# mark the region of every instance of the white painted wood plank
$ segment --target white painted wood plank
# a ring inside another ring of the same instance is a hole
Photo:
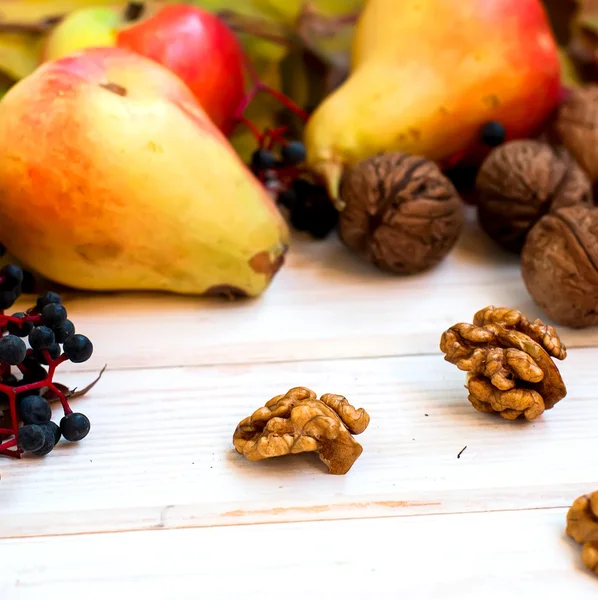
[[[93,423],[91,435],[77,446],[63,442],[48,458],[0,461],[0,538],[29,535],[297,521],[566,506],[580,494],[598,488],[594,451],[598,426],[598,390],[597,349],[577,349],[561,365],[570,395],[535,423],[514,423],[476,412],[467,401],[463,373],[437,356],[108,372],[90,396],[75,401],[75,409],[87,413]],[[303,455],[252,464],[234,452],[231,439],[236,424],[271,397],[297,385],[309,386],[318,393],[341,393],[371,413],[371,426],[359,439],[365,450],[347,476],[329,476],[316,457]],[[67,383],[78,386],[84,374],[69,374]],[[457,454],[467,444],[467,449],[458,460]]]
[[[231,302],[170,295],[135,294],[65,295],[64,301],[79,331],[89,336],[95,344],[95,354],[89,362],[81,365],[64,364],[61,371],[99,369],[106,363],[113,368],[177,366],[404,355],[437,353],[441,333],[456,322],[470,321],[476,311],[490,304],[505,305],[520,309],[530,318],[546,318],[531,300],[521,280],[517,258],[499,250],[471,223],[464,233],[458,246],[437,269],[412,277],[397,277],[381,273],[352,254],[335,239],[322,242],[300,240],[294,245],[287,264],[261,298],[251,301]],[[571,347],[598,346],[598,328],[579,331],[559,329],[565,343]]]
[[[48,600],[79,597],[88,600],[139,596],[147,600],[245,599],[282,598],[288,600],[308,598],[389,599],[501,600],[526,597],[593,599],[598,592],[598,579],[585,571],[579,560],[579,547],[564,536],[565,510],[551,510],[396,518],[347,520],[302,524],[285,524],[23,539],[0,541],[0,597],[4,600]]]

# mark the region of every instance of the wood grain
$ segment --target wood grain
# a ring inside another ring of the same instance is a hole
[[[463,373],[444,361],[441,354],[430,356],[107,372],[93,392],[73,404],[93,421],[91,436],[76,446],[63,441],[46,459],[4,460],[1,464],[0,503],[0,538],[59,534],[321,520],[569,506],[576,496],[598,487],[594,449],[598,422],[596,350],[576,349],[560,366],[570,394],[535,423],[511,422],[474,411],[466,398]],[[320,394],[328,392],[344,394],[356,405],[365,407],[371,415],[371,426],[358,438],[365,450],[347,476],[332,476],[314,455],[301,455],[252,464],[232,450],[232,434],[237,423],[271,397],[299,384],[310,387]],[[84,374],[68,374],[68,383],[75,386]]]
[[[114,369],[257,363],[343,358],[436,354],[441,332],[456,322],[470,321],[476,311],[490,304],[505,305],[522,310],[529,318],[546,318],[529,297],[520,276],[518,259],[497,249],[474,224],[470,223],[458,246],[440,266],[433,270],[413,277],[400,277],[383,274],[354,255],[337,241],[319,242],[297,239],[287,264],[260,299],[236,302],[151,294],[64,294],[64,302],[79,332],[88,335],[96,346],[90,362],[79,365],[64,363],[60,371],[98,370],[105,364]],[[578,331],[558,328],[564,341],[570,347],[598,346],[598,328]],[[19,302],[18,309],[25,308],[31,298]]]
[[[564,510],[534,511],[319,522],[142,532],[0,541],[0,597],[4,600],[79,598],[100,600],[138,596],[148,600],[242,599],[247,600],[282,597],[288,600],[315,598],[428,600],[435,597],[450,600],[499,600],[529,597],[595,599],[598,582],[580,565],[579,546],[564,536]]]

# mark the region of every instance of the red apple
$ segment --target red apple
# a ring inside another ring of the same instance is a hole
[[[226,134],[230,133],[234,124],[234,116],[245,95],[245,67],[243,50],[235,35],[222,20],[215,15],[198,7],[180,4],[163,6],[145,19],[143,13],[140,20],[118,31],[116,35],[116,44],[120,47],[134,51],[163,65],[180,77],[189,87],[215,124]]]

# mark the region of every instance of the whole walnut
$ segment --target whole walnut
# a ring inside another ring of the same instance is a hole
[[[589,175],[592,181],[598,181],[598,86],[593,84],[571,90],[560,106],[555,123],[555,129],[564,147],[568,149],[577,161]]]
[[[439,263],[448,253],[459,238],[464,219],[464,205],[454,186],[441,172],[435,163],[427,159],[398,152],[376,155],[364,160],[347,170],[341,184],[340,194],[345,207],[340,215],[339,234],[345,245],[384,271],[400,274],[414,274],[428,269]]]
[[[544,216],[530,232],[522,252],[521,261],[522,275],[526,286],[533,299],[551,319],[562,325],[577,328],[598,325],[598,208],[589,208],[578,206],[561,209],[552,214]]]
[[[535,140],[518,140],[506,143],[492,151],[482,165],[476,180],[476,188],[478,196],[478,219],[483,230],[504,249],[516,253],[520,253],[527,235],[533,226],[544,214],[562,207],[578,205],[592,206],[592,185],[588,176],[566,151]]]

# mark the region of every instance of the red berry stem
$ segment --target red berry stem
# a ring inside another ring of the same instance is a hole
[[[270,95],[286,108],[298,116],[302,121],[306,122],[310,116],[297,104],[281,92],[273,88],[262,82],[249,57],[245,56],[245,63],[249,78],[251,81],[251,87],[243,99],[233,117],[233,120],[238,124],[242,124],[249,128],[256,139],[260,148],[264,147],[264,140],[265,134],[262,134],[257,126],[244,116],[245,112],[257,95],[261,92]],[[275,130],[279,143],[284,143],[284,139],[280,136],[289,128]]]
[[[5,434],[12,435],[13,439],[0,443],[0,454],[11,456],[20,457],[23,452],[18,445],[18,421],[16,403],[16,395],[25,392],[41,389],[46,387],[54,392],[57,396],[62,406],[65,416],[73,412],[64,393],[53,383],[53,378],[57,367],[68,359],[67,355],[63,353],[56,359],[52,359],[48,350],[44,350],[43,355],[45,360],[48,364],[48,371],[46,376],[43,380],[13,387],[5,384],[0,383],[0,393],[4,393],[8,397],[11,420],[11,429],[0,429],[0,434]],[[22,363],[16,366],[24,375],[28,370]],[[15,450],[9,450],[14,447],[18,448]],[[26,317],[20,320],[25,321]],[[6,373],[2,372],[2,376]]]
[[[238,119],[240,123],[244,124],[250,130],[253,135],[258,141],[260,146],[263,140],[263,136],[258,127],[253,124],[250,120],[243,116]]]

